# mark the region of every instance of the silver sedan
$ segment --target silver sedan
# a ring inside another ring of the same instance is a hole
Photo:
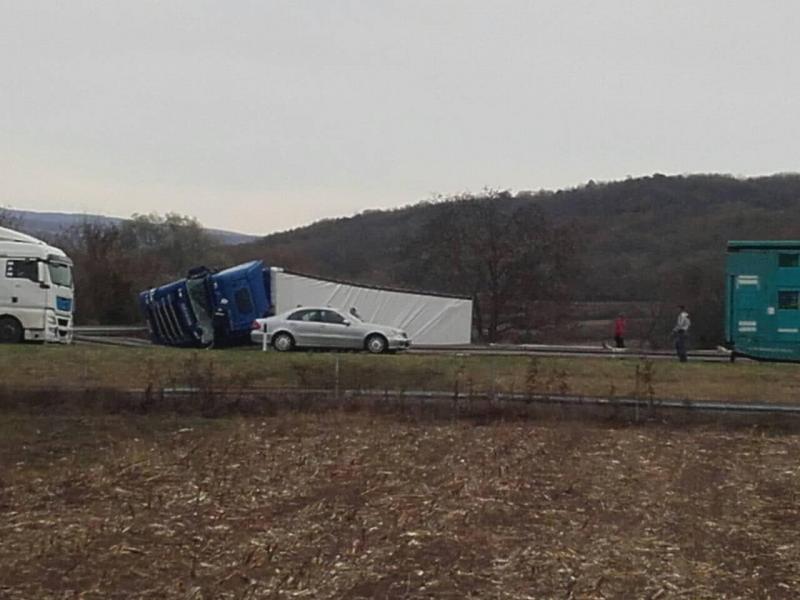
[[[410,341],[404,331],[388,326],[364,322],[354,314],[346,314],[334,308],[299,307],[278,315],[259,319],[252,324],[251,339],[254,343],[271,346],[282,353],[297,348],[324,348],[365,349],[374,354],[405,349],[410,346]]]

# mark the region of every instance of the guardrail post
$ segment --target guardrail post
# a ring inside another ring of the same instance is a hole
[[[490,362],[490,371],[491,383],[490,396],[492,404],[496,403],[497,396],[496,377],[496,368],[495,359],[493,356]]]
[[[267,326],[266,322],[262,324],[262,352],[266,352],[268,348],[267,343]]]
[[[338,402],[339,398],[340,374],[340,359],[337,353],[335,360],[335,391],[334,389],[335,394],[335,398]]]

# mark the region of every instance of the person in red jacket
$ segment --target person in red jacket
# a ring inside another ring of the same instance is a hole
[[[625,344],[624,340],[626,327],[626,321],[624,316],[621,312],[617,317],[614,322],[614,337],[616,344],[616,348],[625,348]]]

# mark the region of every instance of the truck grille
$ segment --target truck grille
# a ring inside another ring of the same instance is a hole
[[[167,297],[154,302],[150,305],[153,317],[152,322],[155,332],[158,336],[169,343],[177,343],[184,341],[185,337],[182,333],[182,329],[171,303]]]

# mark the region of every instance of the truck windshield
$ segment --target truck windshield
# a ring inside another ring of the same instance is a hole
[[[73,283],[72,278],[72,271],[70,266],[62,263],[48,262],[47,264],[51,281],[53,284],[71,288]]]
[[[202,332],[202,336],[201,343],[208,344],[213,341],[213,324],[207,300],[205,285],[203,279],[189,279],[186,284],[189,300]]]

